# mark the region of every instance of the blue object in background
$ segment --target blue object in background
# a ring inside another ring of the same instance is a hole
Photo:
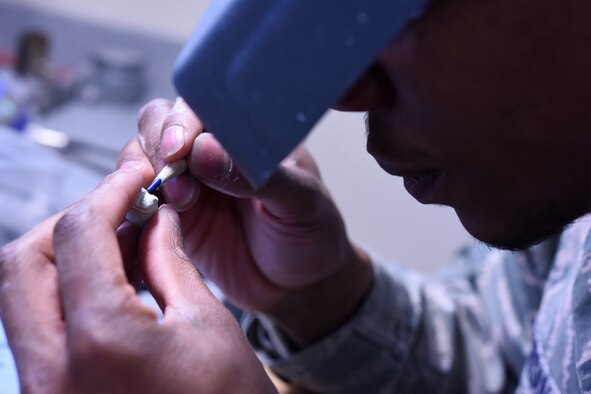
[[[29,121],[29,117],[25,109],[18,104],[10,95],[10,87],[7,81],[0,75],[0,126],[3,125],[18,131],[23,131],[26,127]]]
[[[182,97],[228,151],[252,185],[258,188],[268,180],[278,165],[302,140],[320,118],[346,91],[364,70],[370,66],[378,53],[413,19],[422,11],[428,0],[341,0],[337,2],[302,0],[215,0],[211,5],[177,61],[174,76],[175,86]]]
[[[0,125],[6,125],[10,124],[12,120],[15,116],[17,112],[16,104],[10,99],[9,95],[8,84],[0,74]]]
[[[20,110],[9,125],[12,128],[18,131],[24,131],[27,126],[29,122],[29,117],[27,113],[23,110]]]

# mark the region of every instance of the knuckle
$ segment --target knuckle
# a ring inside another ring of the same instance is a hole
[[[115,171],[105,176],[101,181],[99,185],[95,190],[95,191],[106,185],[115,184],[123,179],[120,178],[121,172],[119,171]],[[91,213],[94,212],[88,212],[93,210],[91,205],[84,204],[85,200],[83,200],[74,206],[79,210],[77,214],[80,215]],[[84,210],[86,212],[80,212]]]
[[[4,283],[8,280],[9,272],[11,268],[14,264],[12,264],[18,257],[20,253],[17,244],[18,241],[14,241],[5,245],[0,251],[0,285]]]
[[[20,263],[33,264],[37,262],[37,259],[41,253],[41,246],[38,246],[36,240],[27,240],[26,235],[5,245],[0,250],[0,291],[3,290],[1,286],[9,281],[10,277],[19,277],[19,272],[24,266]]]
[[[142,160],[145,156],[142,150],[140,145],[138,143],[138,139],[139,138],[135,137],[127,143],[120,152],[117,163],[117,168],[121,167],[122,164],[128,161],[137,161]]]
[[[78,203],[70,208],[60,219],[55,225],[53,233],[54,244],[60,244],[71,239],[84,230],[87,224],[93,216],[91,208],[82,203]]]
[[[70,354],[73,359],[79,362],[108,358],[116,352],[121,350],[121,343],[115,340],[114,337],[109,329],[110,325],[99,318],[95,316],[88,316],[84,317],[80,316],[76,324],[76,328],[72,330],[72,334],[69,339]]]
[[[19,371],[19,377],[20,389],[22,393],[58,393],[62,388],[65,367],[58,362],[48,360],[40,363],[37,365],[30,365],[25,368],[24,367],[22,372]]]
[[[123,324],[114,320],[113,316],[99,312],[90,312],[77,316],[76,323],[72,325],[68,340],[69,356],[71,362],[78,365],[85,365],[106,361],[110,363],[126,362],[143,351],[143,347],[138,347],[138,342],[146,338],[146,330],[138,331],[136,326],[132,323],[128,324]]]
[[[3,286],[8,284],[12,278],[19,278],[24,270],[33,266],[37,267],[44,262],[52,259],[51,238],[40,235],[34,229],[19,238],[4,245],[0,250],[0,293],[5,290]]]
[[[109,345],[103,338],[96,334],[99,331],[89,330],[85,330],[80,332],[76,335],[70,338],[70,353],[71,357],[75,363],[79,363],[87,361],[101,359],[105,354]]]
[[[18,248],[17,246],[18,240],[16,241],[10,242],[0,249],[0,267],[3,266],[7,265],[9,261],[11,261],[18,253]]]
[[[178,126],[186,128],[193,114],[187,104],[180,98],[174,105],[168,114],[164,122],[164,128],[172,126]]]
[[[158,98],[150,101],[141,108],[138,115],[138,123],[140,130],[143,129],[147,121],[148,122],[156,115],[167,114],[173,106],[173,102],[167,99]]]

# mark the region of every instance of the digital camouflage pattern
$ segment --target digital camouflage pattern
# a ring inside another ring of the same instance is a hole
[[[277,351],[277,339],[282,334],[262,315],[249,316],[248,327],[257,326],[258,338],[276,338],[265,344],[248,335],[260,357],[280,376],[320,392],[351,393],[382,393],[405,392],[455,393],[459,392],[482,393],[582,393],[591,392],[591,215],[577,221],[558,238],[548,240],[530,249],[518,252],[498,251],[479,245],[464,249],[443,273],[431,278],[425,278],[398,265],[384,262],[375,255],[375,282],[371,293],[363,306],[345,326],[313,346],[297,351]]]

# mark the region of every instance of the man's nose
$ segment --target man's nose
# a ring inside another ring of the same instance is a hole
[[[340,111],[368,111],[387,108],[391,107],[394,103],[396,98],[396,91],[393,83],[386,72],[379,63],[375,62],[358,79],[355,83],[335,105],[333,108]]]

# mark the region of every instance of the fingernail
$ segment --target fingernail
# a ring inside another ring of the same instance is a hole
[[[226,152],[222,150],[212,137],[208,134],[200,134],[196,139],[193,145],[193,149],[192,156],[196,165],[197,176],[214,179],[222,179],[227,177],[230,173],[232,169],[232,161],[230,157]]]
[[[182,212],[190,208],[192,206],[188,205],[194,200],[196,196],[198,196],[200,191],[199,184],[194,182],[191,182],[189,191],[185,194],[184,198],[179,200],[177,203],[177,207],[176,208],[178,212]]]
[[[199,185],[193,180],[189,180],[189,178],[181,176],[173,179],[163,187],[163,192],[168,203],[171,204],[179,213],[191,207],[190,204],[198,195],[200,190]]]
[[[160,150],[163,158],[166,159],[178,152],[184,145],[185,141],[185,131],[184,127],[178,125],[174,125],[167,128],[164,132],[162,137]]]

